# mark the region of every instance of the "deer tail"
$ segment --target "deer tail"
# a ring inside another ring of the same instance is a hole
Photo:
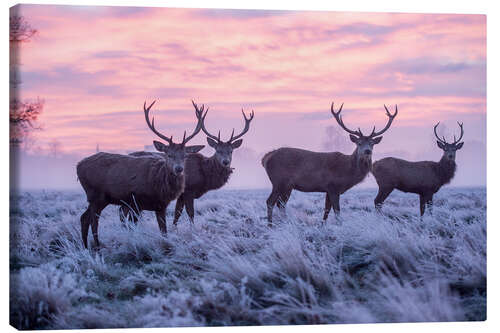
[[[271,156],[274,154],[275,150],[269,152],[264,155],[261,161],[262,165],[266,170],[267,168],[267,163]]]

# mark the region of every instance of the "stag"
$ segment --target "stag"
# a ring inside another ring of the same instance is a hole
[[[371,161],[373,146],[381,141],[381,136],[391,125],[398,112],[397,105],[394,115],[384,106],[389,119],[385,127],[380,131],[376,131],[374,126],[371,135],[364,135],[359,127],[356,131],[346,128],[341,115],[343,103],[338,112],[334,112],[334,103],[331,103],[331,113],[341,128],[350,134],[351,141],[356,144],[356,148],[351,155],[346,155],[339,152],[316,152],[295,148],[282,148],[266,153],[262,159],[262,163],[273,186],[272,191],[267,200],[267,218],[270,226],[272,223],[272,214],[274,205],[283,210],[293,190],[305,192],[326,192],[324,219],[325,222],[332,206],[337,216],[340,211],[339,199],[341,194],[362,181],[367,175],[371,168]]]
[[[441,139],[436,132],[439,122],[434,127],[434,133],[437,139],[437,146],[443,150],[443,155],[439,162],[429,161],[424,161],[412,162],[397,158],[389,157],[379,160],[374,163],[372,172],[379,186],[379,190],[374,202],[376,209],[380,211],[384,201],[390,194],[395,189],[405,192],[418,194],[420,198],[420,211],[422,217],[428,204],[432,214],[432,209],[433,195],[444,185],[449,183],[454,176],[456,168],[455,158],[457,150],[463,148],[463,142],[460,142],[464,134],[463,123],[457,122],[461,131],[460,136],[457,141],[455,135],[453,143],[447,143],[445,137]]]
[[[181,143],[174,143],[171,136],[170,138],[157,131],[154,125],[154,117],[150,122],[149,113],[154,101],[148,108],[144,102],[144,113],[146,122],[151,131],[168,143],[168,146],[158,141],[153,141],[155,147],[161,154],[162,158],[140,158],[127,155],[114,154],[102,152],[95,154],[80,161],[77,166],[77,172],[78,178],[86,194],[89,205],[87,209],[81,216],[81,234],[84,245],[87,249],[87,238],[89,227],[91,225],[95,245],[99,248],[98,231],[98,222],[101,211],[109,204],[118,205],[126,205],[144,210],[155,211],[158,224],[160,231],[165,234],[167,232],[165,219],[166,209],[170,201],[176,199],[184,189],[184,167],[187,154],[196,153],[202,149],[204,145],[190,146],[185,146],[201,129],[201,119],[196,108],[197,125],[192,134],[186,137],[186,131]]]
[[[191,223],[194,223],[194,200],[199,198],[209,191],[217,189],[226,184],[233,171],[231,167],[232,156],[233,150],[239,148],[244,140],[240,139],[249,131],[250,124],[254,117],[254,113],[253,109],[248,118],[242,108],[242,113],[245,123],[244,127],[241,133],[235,136],[233,128],[231,136],[228,141],[224,142],[220,137],[220,130],[217,136],[210,134],[205,125],[205,118],[208,112],[208,107],[204,115],[202,111],[197,110],[197,116],[201,116],[201,129],[207,136],[207,142],[216,152],[210,157],[206,157],[201,154],[191,154],[187,157],[185,165],[185,185],[184,192],[177,199],[174,217],[173,224],[176,225],[185,207]],[[150,156],[155,155],[158,153],[146,152],[133,152],[131,156]],[[129,207],[122,205],[121,209],[122,211],[121,216],[125,216],[131,211]],[[131,214],[135,223],[137,215],[141,212],[134,212],[137,214]],[[196,109],[197,107],[193,102]]]

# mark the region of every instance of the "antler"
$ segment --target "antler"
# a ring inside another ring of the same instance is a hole
[[[249,118],[247,118],[243,109],[242,108],[242,113],[245,121],[245,125],[243,130],[240,134],[235,137],[234,136],[234,127],[232,131],[231,137],[228,141],[228,143],[230,143],[240,138],[247,132],[248,132],[250,126],[250,122],[253,120],[254,116],[254,111],[251,112]],[[220,131],[219,134],[220,136]]]
[[[459,125],[461,132],[460,136],[457,141],[455,134],[454,137],[454,142],[450,144],[454,145],[460,142],[463,136],[464,132],[463,127],[463,123],[461,123],[457,121],[458,126]],[[437,139],[442,143],[448,144],[447,143],[445,138],[444,135],[442,141],[437,134],[436,129],[439,124],[439,121],[434,127],[434,133]]]
[[[204,121],[209,109],[208,106],[205,113],[203,116],[204,105],[202,105],[201,110],[199,109],[198,108],[197,104],[193,101],[192,101],[194,108],[195,106],[197,118],[200,120],[201,118],[201,128],[204,133],[209,137],[215,140],[217,140],[217,142],[220,142],[220,130],[217,138],[216,136],[215,136],[209,133],[207,129],[205,128]]]
[[[235,137],[234,136],[234,127],[232,131],[231,137],[227,142],[229,143],[243,136],[249,129],[250,123],[252,120],[254,116],[254,111],[251,112],[249,118],[247,118],[243,110],[242,108],[242,113],[245,120],[245,125],[243,130],[240,134]],[[204,121],[206,116],[208,112],[208,107],[206,112],[201,118],[202,121],[201,128],[206,135],[211,138],[217,141],[217,142],[221,142],[220,137],[220,129],[217,137],[209,133],[205,126]],[[195,105],[194,103],[193,101],[193,105]]]
[[[443,134],[443,139],[441,139],[438,135],[436,130],[438,126],[440,123],[439,121],[434,127],[434,133],[438,141],[445,144],[447,143],[445,138]]]
[[[149,116],[150,108],[154,105],[156,101],[153,101],[146,109],[146,100],[143,105],[145,116],[146,122],[149,128],[158,136],[169,143],[169,144],[173,144],[172,135],[170,138],[164,135],[157,131],[154,125],[154,116],[150,122]],[[202,114],[204,107],[199,111],[196,106],[196,114],[198,121],[196,128],[190,136],[186,137],[186,131],[184,131],[183,139],[181,145],[184,145],[196,135],[201,129],[202,117],[197,115]]]
[[[453,144],[456,144],[460,142],[463,136],[464,132],[463,127],[463,123],[461,123],[457,121],[457,123],[459,126],[461,130],[461,132],[460,136],[458,140],[457,141],[454,134],[454,140]]]
[[[170,144],[172,144],[172,136],[169,138],[157,131],[154,126],[154,117],[153,117],[151,122],[149,119],[149,114],[151,107],[155,104],[156,100],[155,99],[146,109],[146,100],[144,103],[143,109],[144,108],[145,119],[148,126],[155,134],[161,138],[166,141]]]
[[[379,132],[375,132],[375,126],[372,131],[372,133],[368,136],[372,138],[378,136],[382,134],[389,129],[394,119],[398,113],[398,109],[396,104],[395,109],[395,113],[393,114],[391,114],[385,104],[384,103],[384,107],[386,111],[386,114],[389,118],[388,122],[384,128],[380,131]]]
[[[204,118],[204,116],[202,116],[204,109],[204,103],[201,108],[199,110],[196,104],[192,99],[193,106],[195,107],[195,113],[198,120],[196,127],[191,135],[189,135],[186,139],[186,131],[184,131],[183,140],[181,144],[183,146],[195,136],[198,134],[202,127],[202,123]],[[207,107],[207,111],[208,113],[208,109]]]
[[[363,136],[360,129],[357,130],[359,131],[354,131],[347,128],[343,122],[341,114],[342,108],[344,103],[343,102],[338,112],[335,112],[334,109],[334,102],[332,102],[331,107],[331,112],[334,117],[338,123],[343,129],[349,133],[360,137]]]

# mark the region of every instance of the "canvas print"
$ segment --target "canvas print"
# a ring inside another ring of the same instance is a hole
[[[367,323],[485,321],[486,317],[486,15],[473,14],[361,13],[357,12],[36,5],[17,5],[10,9],[10,324],[19,329],[127,328],[153,327],[335,324]]]

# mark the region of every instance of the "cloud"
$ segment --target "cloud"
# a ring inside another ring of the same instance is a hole
[[[371,79],[367,83],[363,82],[354,90],[349,91],[348,94],[354,96],[382,96],[387,95],[397,97],[421,97],[455,96],[486,97],[486,63],[485,59],[473,62],[451,62],[445,58],[437,58],[419,57],[402,60],[395,59],[385,63],[371,67],[366,71],[365,76]],[[373,89],[374,85],[378,89]]]
[[[186,45],[176,42],[168,42],[170,43],[165,43],[161,45],[165,50],[169,54],[180,60],[186,61],[187,60],[205,63],[214,63],[211,59],[205,56],[195,54],[195,52],[190,50],[186,48]]]
[[[198,11],[194,12],[196,16],[203,17],[211,19],[247,19],[266,18],[291,14],[295,13],[294,11],[280,10],[265,10],[243,9],[203,9]]]
[[[67,65],[61,65],[48,70],[32,71],[21,71],[21,76],[22,84],[21,89],[31,89],[36,90],[47,86],[54,90],[62,89],[63,90],[78,90],[87,92],[89,94],[95,93],[100,94],[99,88],[105,89],[106,85],[101,85],[99,82],[108,77],[116,74],[116,72],[111,70],[102,70],[94,72],[83,71]],[[112,89],[116,93],[120,92],[117,87],[107,86],[108,89]]]
[[[332,114],[330,108],[326,107],[321,111],[315,111],[304,113],[298,114],[299,119],[304,120],[320,120],[334,119]],[[346,107],[345,109],[344,106],[341,114],[345,121],[346,115],[350,119],[354,119],[367,116],[371,114],[375,110],[372,108],[354,108],[356,109]],[[334,108],[335,112],[338,112],[340,105],[336,104],[335,103]],[[377,109],[378,112],[381,112],[381,110]]]
[[[190,101],[190,96],[193,96],[193,90],[188,88],[168,87],[160,87],[150,91],[152,96],[158,96],[155,98],[159,98],[164,99],[175,97],[178,98],[182,98],[186,99],[186,103]]]
[[[332,17],[332,21],[325,24],[325,25],[306,23],[275,28],[273,32],[278,35],[282,36],[288,40],[288,42],[296,44],[302,43],[309,44],[313,44],[321,42],[331,45],[330,51],[336,51],[348,49],[354,49],[380,45],[392,34],[396,32],[410,27],[409,24],[384,25],[361,22],[357,22],[345,24],[338,24]]]
[[[111,50],[109,51],[102,51],[92,54],[92,57],[99,58],[122,58],[129,57],[131,56],[130,52],[125,51]]]
[[[397,72],[414,75],[437,74],[458,73],[468,71],[473,71],[477,70],[486,72],[486,64],[485,59],[478,62],[457,62],[449,61],[445,59],[422,57],[423,58],[414,58],[402,60],[397,60],[381,66],[376,70]]]
[[[329,34],[333,37],[337,35],[360,35],[373,36],[387,35],[404,28],[406,28],[410,25],[405,24],[393,25],[385,25],[373,24],[361,22],[357,22],[352,24],[343,25],[335,29],[328,30],[324,31]]]

